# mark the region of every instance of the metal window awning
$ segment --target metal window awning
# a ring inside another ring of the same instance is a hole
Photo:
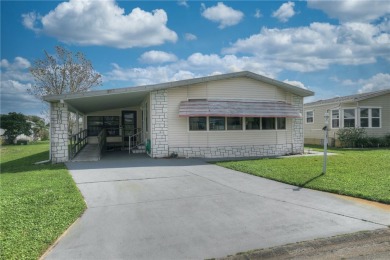
[[[292,106],[292,105],[282,101],[226,101],[218,100],[214,101],[206,100],[193,100],[189,101],[181,101],[179,109],[179,116],[182,117],[209,116],[244,117],[277,117],[298,118],[302,117],[301,112]]]

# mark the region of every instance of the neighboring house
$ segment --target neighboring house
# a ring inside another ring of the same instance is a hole
[[[374,136],[379,137],[390,133],[390,89],[379,91],[334,98],[308,103],[304,105],[305,114],[304,133],[305,144],[323,144],[324,132],[322,129],[325,125],[325,121],[324,117],[325,113],[329,113],[329,144],[333,146],[337,144],[337,132],[340,128],[355,127],[365,128],[368,136]]]
[[[182,157],[204,157],[211,158],[234,157],[267,156],[303,153],[303,97],[314,95],[312,91],[294,86],[253,73],[245,71],[240,72],[165,83],[153,85],[70,94],[47,96],[43,99],[51,103],[51,158],[54,163],[68,161],[68,110],[83,117],[83,128],[88,132],[88,143],[97,143],[97,137],[103,128],[107,130],[107,143],[121,143],[125,147],[136,138],[150,147],[149,155],[155,159],[175,155]]]

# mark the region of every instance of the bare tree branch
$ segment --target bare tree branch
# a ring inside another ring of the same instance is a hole
[[[86,59],[83,53],[79,52],[74,54],[71,52],[60,46],[56,46],[56,51],[55,55],[51,55],[46,51],[44,51],[45,57],[42,59],[36,59],[30,69],[30,72],[34,78],[34,85],[29,89],[29,93],[38,97],[41,98],[45,95],[59,94],[81,92],[89,91],[91,88],[96,87],[102,84],[102,76],[94,70],[90,61]]]

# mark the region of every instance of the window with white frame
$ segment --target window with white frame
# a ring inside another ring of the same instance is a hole
[[[339,110],[332,110],[332,128],[339,128],[340,126],[340,117],[339,112],[340,114]]]
[[[227,117],[227,130],[241,130],[243,129],[242,118],[243,117]]]
[[[360,108],[360,127],[366,127],[379,128],[381,123],[380,112],[380,108]]]
[[[280,130],[285,130],[286,128],[286,118],[277,118],[277,129]]]
[[[246,119],[245,117],[245,122],[246,128],[244,129],[249,130],[260,130],[260,118],[256,117],[248,117]]]
[[[207,118],[205,117],[189,117],[189,130],[192,131],[206,131],[207,129]]]
[[[307,124],[315,122],[314,121],[314,111],[306,111],[306,122]]]
[[[343,112],[343,119],[344,127],[355,127],[355,109],[344,109]]]
[[[360,127],[369,127],[369,109],[367,108],[360,108]]]
[[[380,120],[381,112],[379,108],[372,108],[370,109],[371,113],[371,118],[370,123],[371,121],[371,127],[377,127],[379,128],[381,124]]]
[[[261,121],[261,129],[264,130],[274,130],[276,129],[275,122],[276,122],[275,118],[262,118]]]
[[[209,117],[209,130],[213,131],[224,130],[225,130],[225,117]]]

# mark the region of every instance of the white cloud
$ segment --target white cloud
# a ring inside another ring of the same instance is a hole
[[[23,23],[26,28],[57,38],[60,42],[83,45],[87,45],[110,46],[118,48],[126,48],[151,46],[163,44],[168,41],[172,42],[176,42],[177,38],[177,34],[166,26],[168,19],[166,12],[160,8],[152,12],[148,12],[136,7],[127,15],[122,7],[121,9],[114,0],[101,1],[87,0],[83,1],[71,0],[68,2],[62,2],[53,10],[42,17],[34,13],[23,14]]]
[[[260,9],[256,9],[254,16],[255,18],[259,18],[263,16],[262,15]]]
[[[211,21],[219,23],[219,24],[218,28],[223,29],[229,26],[232,26],[237,24],[243,19],[244,15],[241,11],[236,10],[230,7],[225,5],[221,2],[218,2],[216,6],[205,8],[204,4],[202,4],[202,8],[204,9],[202,13],[202,16]]]
[[[282,81],[285,83],[295,86],[300,88],[307,89],[303,83],[299,81],[295,81],[286,79],[287,80]]]
[[[356,81],[352,81],[348,82],[351,84],[352,83],[358,86],[359,86],[359,91],[357,92],[362,93],[381,90],[386,89],[390,89],[390,74],[380,73],[377,74],[368,79],[360,79]]]
[[[186,33],[184,36],[185,40],[190,41],[192,41],[197,40],[197,36],[193,34],[189,33]]]
[[[294,9],[295,3],[289,1],[289,2],[282,4],[278,10],[274,12],[273,12],[272,16],[276,18],[280,21],[282,22],[286,22],[292,17],[296,14],[295,13]]]
[[[135,85],[153,84],[197,77],[247,70],[256,73],[273,78],[279,71],[269,67],[263,62],[253,57],[238,57],[234,55],[228,55],[222,56],[215,54],[210,54],[194,53],[186,59],[177,61],[163,66],[151,66],[143,68],[123,68],[116,64],[112,64],[113,68],[110,72],[105,75],[105,80],[110,81],[128,81]]]
[[[188,2],[185,0],[179,0],[178,3],[179,6],[183,6],[187,8],[189,7],[189,6]]]
[[[343,22],[354,21],[364,22],[371,21],[375,20],[383,16],[390,14],[390,6],[387,1],[375,0],[352,0],[332,1],[312,0],[308,0],[308,7],[321,10],[325,12],[330,17],[338,19]]]
[[[16,57],[12,63],[10,62],[6,59],[2,59],[1,62],[1,82],[5,81],[10,80],[26,82],[28,81],[32,81],[32,78],[30,74],[27,69],[31,66],[31,63],[26,59],[22,57]]]
[[[154,50],[150,51],[143,53],[139,59],[142,63],[162,63],[173,62],[177,60],[177,58],[174,54],[161,51],[157,51]]]
[[[31,65],[29,61],[22,57],[16,57],[13,62],[10,62],[6,59],[1,60],[1,80],[0,85],[1,107],[1,113],[17,112],[29,115],[32,114],[39,115],[43,105],[42,101],[39,100],[33,96],[28,94],[27,91],[31,86],[32,78],[28,70]]]
[[[319,70],[328,68],[331,64],[354,65],[373,63],[376,62],[377,57],[381,57],[390,60],[390,36],[389,32],[381,31],[380,27],[369,24],[359,23],[347,23],[340,25],[333,25],[326,23],[313,23],[308,26],[303,27],[280,29],[274,29],[262,28],[259,34],[255,34],[245,39],[239,39],[228,48],[224,49],[223,53],[228,54],[245,53],[253,55],[262,60],[270,66],[288,70],[305,72]]]

